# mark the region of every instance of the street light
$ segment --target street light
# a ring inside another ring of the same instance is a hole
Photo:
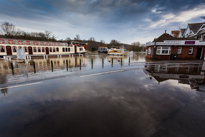
[[[156,47],[156,37],[154,40],[155,43],[154,48],[154,53],[153,60],[155,60],[155,55],[156,49],[155,51]]]
[[[205,19],[205,16],[201,16],[202,19]],[[205,1],[202,2],[205,3]]]

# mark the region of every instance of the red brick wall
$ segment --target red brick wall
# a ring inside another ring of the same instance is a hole
[[[186,59],[191,60],[196,59],[197,51],[198,48],[202,48],[203,47],[195,46],[172,46],[172,54],[177,54],[177,58],[178,59]],[[178,47],[182,47],[182,51],[181,54],[178,54],[177,53]],[[189,54],[189,48],[192,47],[193,47],[193,53],[191,54]],[[203,59],[205,48],[204,46],[202,53],[202,55],[201,59]]]
[[[177,56],[177,59],[182,60],[194,60],[196,59],[197,51],[198,48],[203,48],[201,59],[202,61],[204,58],[205,50],[205,46],[172,46],[171,53],[172,54],[176,54],[178,55]],[[155,52],[155,59],[158,60],[168,60],[172,59],[172,55],[156,55],[156,50]],[[178,49],[178,47],[182,47],[182,51],[181,54],[178,54],[177,53]],[[192,47],[193,47],[193,53],[191,54],[189,54],[189,48]],[[151,59],[151,54],[148,54],[146,57],[146,58]],[[149,47],[151,47],[153,50],[154,46],[149,46],[145,48],[148,50]]]

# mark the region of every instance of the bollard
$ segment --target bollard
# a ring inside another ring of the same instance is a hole
[[[93,70],[93,59],[91,59],[91,64]]]
[[[36,73],[36,68],[34,60],[33,63],[34,73]]]
[[[130,64],[130,56],[129,58],[129,66]]]
[[[81,58],[80,60],[80,71],[81,69]]]
[[[14,69],[12,61],[11,64],[12,73],[14,76]]]
[[[53,71],[53,61],[51,61],[52,73]]]
[[[66,66],[68,72],[68,60],[66,60]]]

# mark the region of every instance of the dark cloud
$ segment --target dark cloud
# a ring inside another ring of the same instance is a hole
[[[56,21],[61,21],[63,25],[71,26],[74,28],[89,28],[95,29],[95,33],[99,32],[110,33],[111,29],[119,34],[122,32],[121,37],[123,36],[123,32],[128,34],[126,35],[136,35],[134,31],[145,33],[150,33],[145,29],[151,24],[158,21],[163,19],[165,15],[172,14],[178,16],[181,12],[186,11],[192,10],[198,7],[203,4],[202,0],[144,0],[28,0],[11,0],[3,1],[5,0],[0,0],[0,14],[13,17],[19,18],[23,18],[27,20],[42,22],[46,22],[51,23]],[[176,30],[182,23],[177,23]],[[158,26],[158,30],[153,29],[158,32],[162,30]],[[5,20],[0,19],[1,22]],[[169,23],[165,26],[168,27]]]

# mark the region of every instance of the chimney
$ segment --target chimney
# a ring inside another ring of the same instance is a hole
[[[165,32],[166,34],[166,29]]]

